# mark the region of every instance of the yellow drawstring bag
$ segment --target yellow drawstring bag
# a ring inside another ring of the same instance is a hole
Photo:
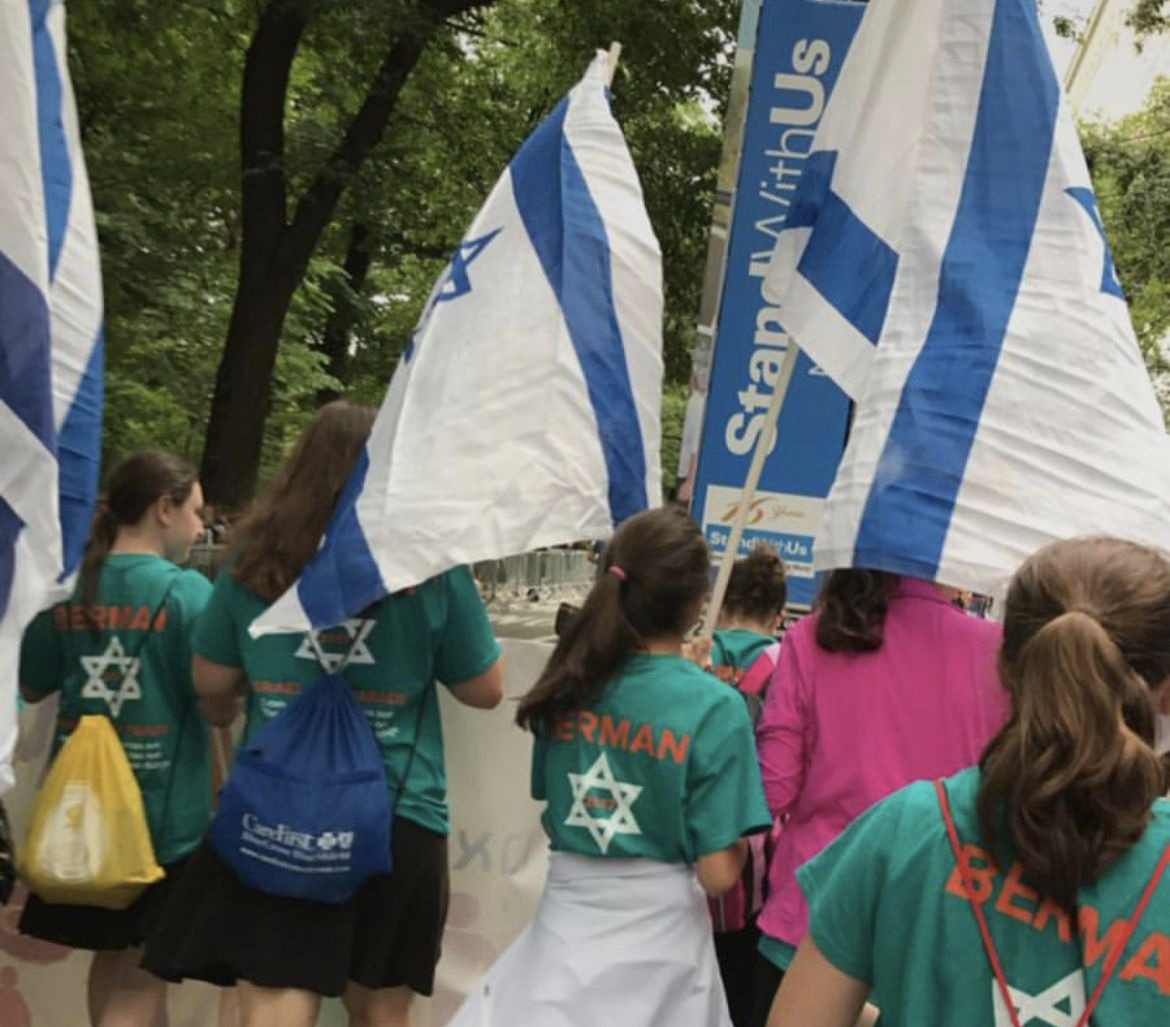
[[[141,792],[115,730],[106,716],[84,715],[59,752],[39,792],[32,814],[29,832],[18,862],[19,874],[33,893],[48,903],[91,906],[117,910],[127,908],[147,887],[166,876],[155,858]]]

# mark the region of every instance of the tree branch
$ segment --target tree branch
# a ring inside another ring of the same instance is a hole
[[[241,194],[242,240],[241,273],[248,274],[265,266],[271,260],[285,226],[287,181],[284,163],[284,123],[286,99],[291,69],[308,17],[308,3],[304,0],[269,0],[246,52],[243,73],[240,112]]]
[[[303,194],[284,238],[280,255],[287,273],[297,278],[303,273],[320,236],[331,219],[342,194],[354,175],[381,140],[402,88],[430,40],[447,18],[476,8],[490,6],[496,0],[418,0],[414,14],[399,31],[372,81],[360,107],[328,161]]]

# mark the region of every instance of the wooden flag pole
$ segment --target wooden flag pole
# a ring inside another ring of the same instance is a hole
[[[789,337],[785,355],[775,383],[773,392],[765,418],[765,429],[758,438],[729,537],[727,541],[699,639],[708,640],[712,638],[722,607],[733,565],[737,557],[749,510],[754,499],[765,460],[773,445],[777,432],[778,420],[796,365],[799,348],[794,339]]]
[[[619,61],[622,50],[622,44],[616,41],[612,41],[608,51],[608,68],[605,83],[607,88],[612,86],[613,81]]]

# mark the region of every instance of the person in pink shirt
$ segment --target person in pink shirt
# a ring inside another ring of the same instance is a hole
[[[836,570],[827,577],[814,614],[795,624],[784,637],[758,729],[758,755],[769,809],[785,822],[770,864],[768,897],[758,923],[762,933],[753,1024],[764,1025],[778,984],[807,928],[807,906],[794,874],[797,868],[831,843],[852,820],[885,796],[914,781],[948,776],[977,762],[983,748],[1008,717],[1009,705],[995,668],[1001,634],[998,624],[969,617],[953,604],[954,591],[921,580],[862,569]]]

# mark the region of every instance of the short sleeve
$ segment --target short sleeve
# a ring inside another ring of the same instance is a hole
[[[858,818],[829,846],[797,870],[796,877],[809,905],[809,932],[821,953],[839,970],[858,980],[873,984],[877,913],[886,872],[901,813],[904,792],[898,792],[872,807]]]
[[[446,618],[440,632],[435,654],[435,676],[447,686],[455,686],[474,678],[488,670],[500,657],[500,648],[496,640],[483,603],[469,570],[460,566],[444,575],[447,592]]]
[[[204,610],[213,591],[211,583],[199,571],[187,570],[182,572],[173,590],[180,615],[180,631],[175,643],[179,664],[178,670],[180,677],[193,691],[192,666],[194,635]]]
[[[691,851],[696,858],[716,852],[731,845],[744,835],[770,829],[772,822],[763,795],[749,715],[741,698],[736,692],[714,682],[709,686],[720,690],[718,701],[701,721],[692,738],[692,755],[689,761],[686,802],[686,821]]]
[[[243,660],[235,618],[235,594],[240,587],[226,570],[220,574],[199,616],[194,633],[194,652],[210,662],[234,668],[243,668]]]
[[[47,696],[61,688],[64,671],[61,639],[53,624],[53,609],[40,612],[26,628],[21,644],[19,670],[19,684],[23,690],[39,698]]]

